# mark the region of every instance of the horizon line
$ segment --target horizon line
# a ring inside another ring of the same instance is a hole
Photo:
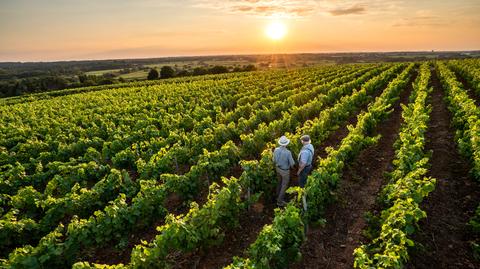
[[[13,63],[50,63],[73,62],[101,61],[141,60],[156,59],[181,58],[208,57],[215,57],[238,56],[253,56],[276,55],[287,55],[310,54],[344,54],[367,53],[414,53],[418,52],[441,53],[466,52],[480,52],[480,48],[478,49],[456,50],[410,50],[372,51],[333,51],[311,52],[299,52],[277,53],[250,53],[228,54],[214,54],[182,55],[160,56],[147,57],[129,58],[92,58],[76,59],[52,60],[24,61],[20,60],[16,61],[4,61],[0,60],[0,64]]]

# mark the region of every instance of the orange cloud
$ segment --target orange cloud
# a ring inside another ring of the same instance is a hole
[[[304,17],[313,14],[317,9],[318,5],[317,1],[311,0],[250,0],[228,1],[223,1],[217,0],[213,1],[197,0],[199,6],[204,7],[224,10],[228,12],[237,13],[242,13],[248,15],[260,17],[269,17],[273,16],[278,17]]]
[[[330,14],[334,16],[348,15],[355,14],[364,14],[366,10],[365,7],[357,5],[356,5],[354,6],[353,6],[345,8],[337,8],[329,11]]]

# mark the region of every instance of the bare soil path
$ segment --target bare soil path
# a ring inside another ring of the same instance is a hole
[[[415,80],[416,74],[409,83],[406,89],[402,91],[400,98],[394,106],[394,110],[386,121],[378,125],[376,133],[381,135],[379,143],[362,151],[353,163],[345,169],[341,182],[336,193],[338,201],[326,208],[325,217],[327,221],[325,227],[310,227],[307,236],[307,240],[302,247],[302,260],[291,267],[293,268],[353,268],[353,250],[360,245],[362,237],[362,231],[367,225],[363,216],[366,212],[370,211],[375,204],[377,194],[384,182],[384,172],[389,171],[394,157],[393,144],[397,137],[402,120],[400,103],[407,104],[408,97],[412,90],[411,83]]]
[[[417,246],[415,250],[411,252],[411,259],[406,268],[480,268],[480,263],[474,260],[471,248],[469,244],[470,236],[469,230],[466,224],[473,213],[480,200],[480,185],[469,176],[469,163],[458,152],[454,138],[454,131],[450,125],[451,115],[444,100],[444,91],[434,71],[432,77],[434,89],[431,100],[432,104],[431,120],[426,134],[427,138],[426,148],[433,151],[431,162],[430,176],[437,179],[436,189],[422,202],[421,207],[427,214],[427,218],[420,222],[420,230],[416,232],[413,238]]]
[[[458,73],[451,69],[450,69],[456,76],[457,80],[462,84],[464,91],[465,89],[471,99],[474,100],[477,106],[480,106],[480,95],[476,93],[474,89],[470,83],[463,77]]]
[[[264,201],[258,205],[262,208],[264,207],[263,212],[256,210],[252,210],[241,217],[241,226],[228,234],[223,243],[216,247],[213,247],[207,250],[187,255],[176,263],[178,264],[173,268],[221,268],[231,263],[234,256],[244,256],[244,252],[256,239],[259,233],[265,224],[270,224],[273,219],[274,205],[269,201]],[[340,142],[348,133],[347,125],[356,123],[358,113],[351,117],[334,132],[330,135],[328,139],[324,141],[315,153],[314,159],[326,156],[325,148],[338,145]],[[292,169],[290,185],[296,185],[298,181],[295,173]],[[404,102],[408,95],[405,90],[401,97]],[[373,96],[374,98],[380,95],[383,91],[378,91]],[[367,109],[367,103],[358,110],[359,111]],[[395,110],[399,110],[399,107],[395,107]]]

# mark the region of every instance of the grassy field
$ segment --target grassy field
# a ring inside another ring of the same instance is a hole
[[[93,75],[100,76],[107,73],[113,73],[113,74],[117,73],[121,70],[123,69],[108,69],[107,70],[103,70],[89,71],[84,73],[87,75]]]
[[[120,76],[117,76],[125,79],[128,80],[142,80],[147,78],[148,72],[149,71],[143,70],[140,70],[125,74],[118,75]]]

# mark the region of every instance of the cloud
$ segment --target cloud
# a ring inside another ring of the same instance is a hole
[[[366,10],[365,7],[357,5],[352,6],[347,8],[337,8],[329,11],[330,14],[334,16],[348,15],[357,14],[364,14]]]
[[[242,14],[259,17],[277,17],[298,18],[310,16],[314,14],[321,14],[329,16],[341,16],[371,14],[391,14],[399,11],[404,4],[403,0],[313,0],[194,0],[194,6],[197,7],[214,9],[224,11],[235,14]]]
[[[318,1],[312,0],[209,0],[211,1],[203,0],[196,0],[195,6],[205,8],[209,8],[226,11],[230,13],[243,14],[259,17],[273,17],[292,18],[305,17],[311,15],[318,10]]]

